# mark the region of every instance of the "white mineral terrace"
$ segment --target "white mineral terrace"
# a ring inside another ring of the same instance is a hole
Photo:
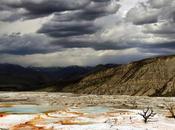
[[[174,103],[175,99],[174,97],[170,98],[164,97],[148,97],[144,96],[142,97],[111,95],[78,95],[67,93],[40,93],[34,92],[8,93],[2,92],[0,95],[0,130],[175,130],[175,119],[167,117],[169,116],[168,110],[164,108],[163,103]],[[143,108],[147,107],[149,105],[157,113],[155,116],[150,118],[146,124],[144,122],[143,117],[138,114],[138,113],[142,112]]]
[[[19,130],[175,130],[175,119],[168,118],[161,114],[157,114],[156,116],[151,118],[146,125],[143,121],[143,118],[137,113],[142,111],[140,110],[126,110],[110,108],[102,107],[103,106],[96,107],[74,108],[66,108],[63,110],[56,110],[44,112],[39,112],[39,109],[43,108],[41,106],[33,106],[34,110],[32,110],[31,105],[27,106],[6,106],[8,105],[3,106],[1,105],[0,111],[4,111],[4,113],[1,113],[0,118],[0,128],[2,129]]]

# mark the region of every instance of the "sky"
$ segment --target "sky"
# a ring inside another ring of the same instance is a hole
[[[40,66],[44,67],[77,65],[82,66],[91,66],[99,64],[103,64],[112,63],[121,64],[149,57],[161,55],[168,55],[175,54],[175,0],[0,0],[0,63],[5,63],[18,64],[24,66]]]

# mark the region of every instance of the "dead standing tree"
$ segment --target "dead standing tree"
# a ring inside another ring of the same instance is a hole
[[[155,116],[157,114],[155,113],[154,113],[153,109],[149,107],[146,108],[142,110],[144,111],[141,113],[137,113],[143,117],[145,123],[149,122],[148,121],[149,118],[150,120],[150,118]]]
[[[164,105],[171,115],[172,118],[175,118],[175,104],[170,103],[168,104],[164,104]]]

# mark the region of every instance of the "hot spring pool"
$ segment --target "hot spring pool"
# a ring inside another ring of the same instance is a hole
[[[10,106],[6,105],[1,105],[0,108],[0,113],[15,114],[34,114],[43,113],[51,111],[55,111],[64,110],[67,108],[61,108],[52,106],[48,106],[34,105],[8,105]],[[97,113],[102,113],[109,112],[111,109],[107,107],[99,106],[95,106],[93,107],[74,108],[69,108],[70,111],[77,111],[83,113],[95,114],[95,113],[99,114]]]
[[[25,114],[23,113],[28,114],[33,114],[42,113],[50,111],[59,110],[59,108],[57,107],[44,106],[34,105],[12,105],[10,106],[1,106],[0,109],[0,113],[4,113],[15,114]]]

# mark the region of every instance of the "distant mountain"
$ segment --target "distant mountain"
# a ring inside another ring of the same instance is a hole
[[[86,75],[92,72],[94,72],[102,69],[111,67],[113,65],[102,65],[94,67],[82,67],[78,66],[60,67],[50,67],[46,68],[38,67],[23,67],[18,65],[8,64],[0,64],[0,91],[23,91],[44,90],[44,92],[46,87],[46,92],[48,86],[52,88],[51,90],[49,88],[49,91],[60,91],[65,86],[69,84],[72,84],[78,81]]]
[[[35,89],[35,88],[44,84],[48,82],[49,82],[49,80],[47,76],[40,73],[29,68],[25,68],[17,65],[7,64],[0,64],[0,90],[10,91],[23,90],[28,90]]]
[[[74,66],[71,66],[67,67],[50,67],[46,68],[38,67],[33,67],[32,69],[38,72],[43,73],[49,76],[50,77],[52,77],[52,79],[59,80],[73,80],[78,77],[82,77],[85,74],[89,72],[94,68],[92,67],[86,67]]]
[[[165,56],[161,57],[151,58],[135,62],[129,63],[131,64],[122,65],[94,72],[83,78],[78,82],[65,87],[62,91],[67,92],[81,93],[88,94],[103,94],[134,95],[138,95],[159,96],[175,96],[175,56]]]

